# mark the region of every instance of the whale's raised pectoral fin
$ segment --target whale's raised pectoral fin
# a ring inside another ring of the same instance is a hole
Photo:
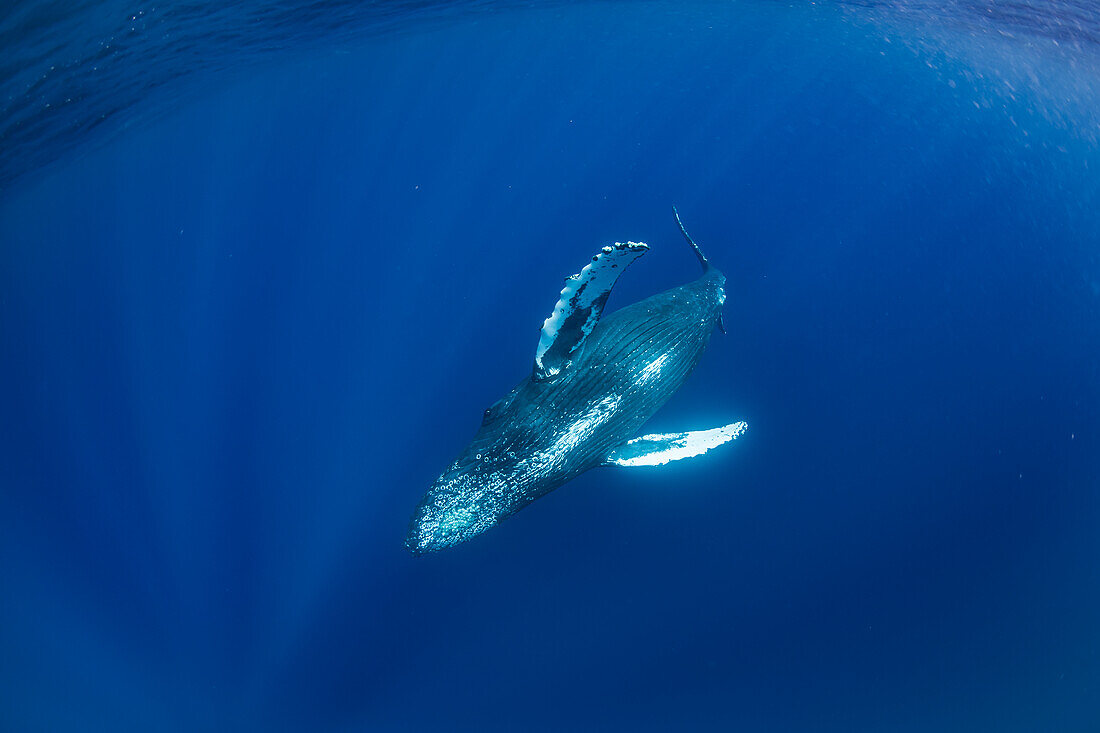
[[[744,433],[747,428],[746,422],[738,422],[714,429],[679,433],[651,434],[632,439],[611,451],[600,465],[635,466],[652,466],[663,465],[671,461],[698,456],[715,447],[735,439]]]
[[[552,313],[543,324],[532,376],[537,381],[551,378],[561,372],[578,356],[586,338],[598,322],[609,295],[619,276],[628,265],[647,251],[649,247],[645,243],[628,242],[605,246],[580,273],[568,278]]]

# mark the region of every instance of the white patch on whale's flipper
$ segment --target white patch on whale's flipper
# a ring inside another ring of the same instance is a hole
[[[534,364],[533,379],[540,380],[552,377],[567,367],[583,346],[585,339],[597,323],[610,293],[618,277],[628,265],[648,250],[648,244],[627,242],[604,247],[581,272],[568,278],[552,314],[544,322]]]
[[[633,439],[611,451],[601,465],[636,466],[652,466],[663,465],[671,461],[701,455],[710,449],[730,441],[742,435],[747,428],[747,424],[742,421],[714,429],[690,432],[646,435]]]

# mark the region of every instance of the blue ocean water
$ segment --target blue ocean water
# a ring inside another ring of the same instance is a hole
[[[0,729],[7,731],[1100,731],[1100,12],[1089,2],[379,2],[130,5],[111,2],[15,2],[0,10]],[[732,445],[663,468],[592,470],[472,542],[417,559],[401,547],[413,505],[476,430],[483,410],[524,376],[562,281],[607,242],[644,239],[652,248],[617,284],[609,310],[695,277],[699,267],[676,231],[671,204],[728,280],[725,324],[687,384],[648,427],[688,431],[745,419],[750,431]]]

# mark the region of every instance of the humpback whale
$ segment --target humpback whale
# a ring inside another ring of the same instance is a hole
[[[645,243],[627,242],[604,246],[579,273],[568,278],[553,312],[544,322],[531,373],[508,394],[485,410],[479,431],[450,467],[434,482],[413,513],[405,545],[415,555],[441,550],[473,538],[581,473],[598,466],[654,466],[702,454],[741,435],[747,427],[743,421],[707,430],[635,436],[643,424],[679,389],[700,358],[716,325],[720,327],[726,277],[711,264],[685,229],[674,206],[677,225],[704,269],[699,279],[641,300],[601,318],[610,292],[622,271],[649,250]]]

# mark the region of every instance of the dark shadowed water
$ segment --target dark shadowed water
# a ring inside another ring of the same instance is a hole
[[[1052,2],[741,2],[204,3],[16,2],[0,9],[0,731],[18,731],[1058,731],[1100,731],[1100,10],[1083,0]],[[417,559],[401,547],[412,507],[477,429],[483,410],[529,372],[542,325],[563,283],[606,243],[635,239],[652,247],[617,285],[609,310],[695,277],[699,268],[674,226],[671,203],[728,281],[725,323],[685,387],[647,426],[655,431],[695,430],[746,419],[747,435],[702,457],[657,468],[599,469],[581,476],[473,542]]]

